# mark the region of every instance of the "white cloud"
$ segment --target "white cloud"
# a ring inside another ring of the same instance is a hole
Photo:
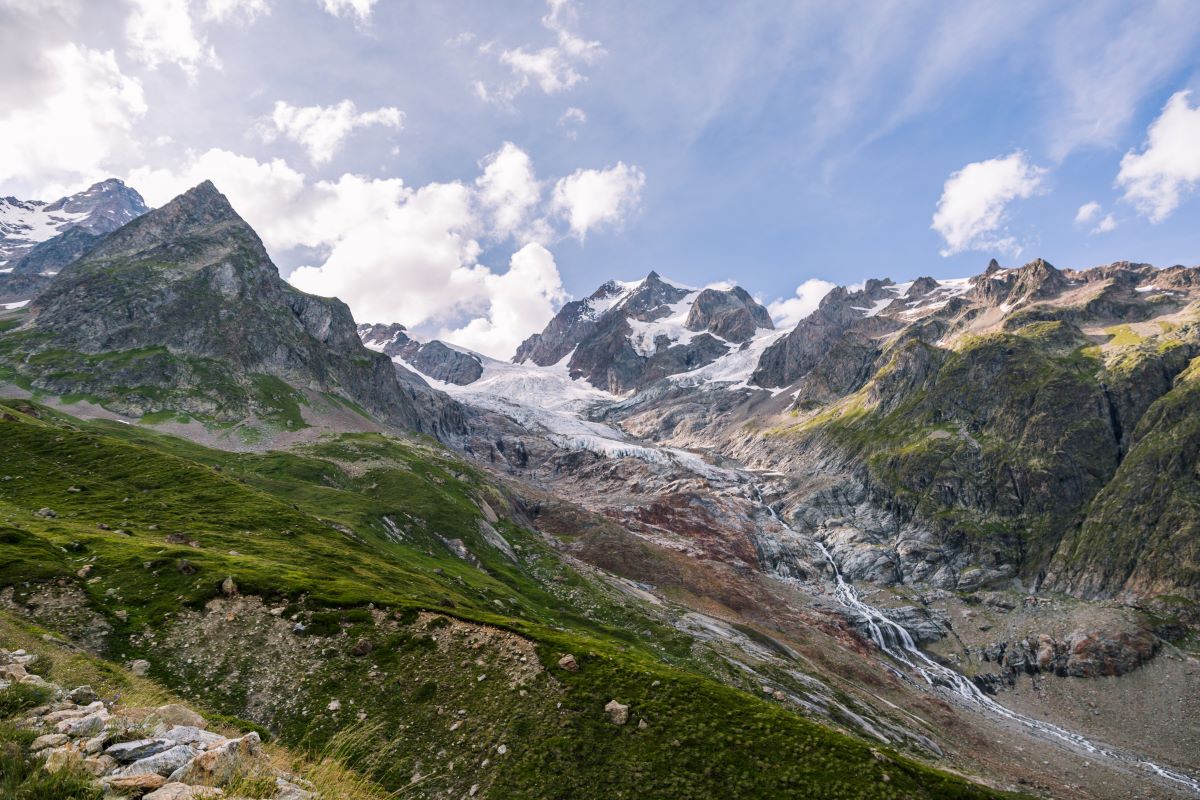
[[[400,179],[373,179],[347,174],[334,181],[312,181],[281,159],[265,162],[219,149],[188,155],[178,167],[135,170],[125,178],[153,204],[159,204],[206,179],[211,179],[274,253],[307,248],[314,261],[294,271],[287,279],[304,291],[342,298],[360,321],[401,322],[429,335],[439,335],[494,357],[507,358],[524,338],[543,327],[565,298],[553,257],[540,240],[554,238],[545,214],[551,204],[544,200],[529,157],[513,144],[507,143],[480,162],[482,173],[474,183],[448,182],[409,188]],[[486,248],[497,248],[514,237],[520,245],[502,274],[479,261]],[[621,171],[641,172],[618,164]]]
[[[327,12],[337,17],[352,16],[356,17],[361,24],[368,21],[371,15],[373,7],[378,0],[321,0],[324,8]]]
[[[509,270],[501,275],[482,270],[479,274],[490,303],[486,316],[476,317],[458,330],[443,330],[439,337],[473,350],[506,358],[511,356],[529,333],[541,330],[553,317],[559,306],[568,299],[552,254],[539,243],[527,243],[511,257]]]
[[[488,156],[481,164],[485,172],[475,181],[479,191],[479,199],[491,216],[493,230],[501,237],[509,236],[526,224],[530,211],[541,201],[541,188],[536,178],[531,159],[526,153],[511,142],[505,142],[499,151]]]
[[[802,320],[816,310],[822,299],[837,285],[829,281],[814,278],[806,280],[795,289],[795,297],[775,300],[767,306],[773,321],[778,329],[792,329]]]
[[[121,72],[112,51],[97,51],[68,44],[45,52],[40,60],[46,71],[46,83],[39,97],[29,103],[0,110],[0,182],[18,178],[48,183],[53,180],[72,182],[97,179],[114,151],[124,146],[136,121],[147,111],[141,83]]]
[[[562,115],[559,120],[559,125],[566,128],[566,136],[573,141],[577,139],[578,129],[587,122],[587,115],[582,109],[575,107],[569,107]]]
[[[1084,204],[1079,208],[1075,217],[1076,224],[1087,224],[1097,216],[1102,210],[1100,203],[1093,201]]]
[[[1122,159],[1116,182],[1124,191],[1123,199],[1131,203],[1155,224],[1164,221],[1200,183],[1200,106],[1192,107],[1189,102],[1190,92],[1185,90],[1172,95],[1157,118],[1150,125],[1142,153],[1128,152]]]
[[[301,145],[315,164],[329,162],[347,137],[355,130],[372,126],[381,126],[399,130],[403,128],[404,113],[393,107],[384,107],[371,111],[359,113],[352,100],[344,100],[334,106],[294,106],[284,101],[276,101],[271,116],[259,122],[258,130],[264,140],[271,141],[280,135]]]
[[[567,219],[571,232],[582,240],[592,228],[618,224],[638,206],[646,177],[640,168],[619,162],[607,170],[581,169],[555,183],[552,203],[553,211]]]
[[[593,63],[606,53],[599,42],[583,39],[571,31],[570,26],[575,20],[575,12],[570,0],[547,0],[549,12],[542,17],[542,25],[555,34],[555,43],[535,50],[526,46],[502,50],[498,57],[500,63],[508,67],[512,74],[512,80],[490,89],[484,81],[475,81],[474,86],[476,94],[485,101],[509,103],[532,85],[547,94],[555,94],[569,89],[586,79],[578,68]],[[487,42],[478,49],[484,55],[493,53],[495,43]]]
[[[1095,201],[1091,201],[1080,206],[1075,217],[1075,223],[1082,226],[1089,225],[1103,213],[1103,209],[1100,203]],[[1106,233],[1111,231],[1117,227],[1117,223],[1113,214],[1107,213],[1090,229],[1090,234]]]
[[[1076,148],[1086,146],[1109,147],[1118,144],[1143,100],[1183,65],[1193,63],[1200,20],[1192,4],[1175,0],[1147,0],[1133,5],[1101,2],[1081,3],[1042,25],[1049,39],[1040,52],[1046,55],[1039,68],[1047,70],[1047,84],[1059,90],[1048,94],[1054,112],[1043,115],[1053,158],[1060,160]],[[1030,26],[1025,26],[1017,35],[1027,36]]]
[[[953,173],[946,181],[930,227],[945,239],[946,247],[940,251],[944,257],[968,250],[992,250],[1015,255],[1021,250],[1015,239],[1002,233],[1007,207],[1014,200],[1028,198],[1040,189],[1046,170],[1029,163],[1024,153],[1017,151],[1008,156],[972,163]]]
[[[223,22],[237,18],[252,21],[259,16],[269,15],[271,9],[268,0],[205,0],[203,19]]]
[[[220,66],[215,52],[194,26],[187,0],[130,0],[134,8],[126,20],[125,33],[131,55],[151,69],[155,69],[162,64],[175,64],[194,80],[200,65]]]
[[[1099,221],[1095,227],[1091,231],[1092,234],[1106,233],[1114,230],[1117,226],[1117,224],[1113,214],[1109,213]]]

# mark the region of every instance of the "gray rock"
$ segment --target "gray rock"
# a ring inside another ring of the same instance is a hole
[[[617,725],[624,725],[628,722],[629,716],[629,705],[621,703],[614,699],[607,703],[604,709],[611,722]]]
[[[124,765],[144,759],[172,748],[179,743],[164,738],[162,739],[143,739],[119,743],[109,746],[105,753]]]
[[[187,745],[174,745],[165,750],[134,762],[120,770],[118,774],[124,776],[130,776],[142,774],[156,774],[165,777],[170,775],[190,763],[197,755],[198,751]]]

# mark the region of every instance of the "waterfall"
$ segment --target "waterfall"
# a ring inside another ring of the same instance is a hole
[[[1166,768],[1137,756],[1121,754],[1101,746],[1083,736],[1052,724],[1031,718],[1013,711],[992,699],[961,673],[937,663],[920,650],[906,629],[889,619],[878,609],[862,601],[857,591],[843,576],[837,563],[822,541],[815,540],[833,572],[836,583],[834,596],[841,605],[865,619],[872,639],[878,648],[891,658],[916,672],[930,685],[946,688],[967,704],[992,714],[1015,722],[1042,735],[1052,737],[1093,755],[1121,763],[1133,764],[1183,786],[1200,796],[1200,782],[1188,775]],[[787,530],[794,532],[764,500],[758,486],[753,486],[756,499],[769,515]]]

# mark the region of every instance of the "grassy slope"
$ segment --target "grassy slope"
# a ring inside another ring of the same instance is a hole
[[[231,575],[245,594],[259,594],[332,629],[344,642],[373,637],[375,647],[365,659],[325,651],[325,667],[305,678],[304,713],[270,721],[284,741],[319,751],[355,727],[362,729],[341,751],[390,787],[400,787],[419,774],[437,773],[422,787],[462,791],[484,763],[475,751],[456,775],[415,762],[409,750],[437,754],[464,744],[446,734],[440,706],[470,708],[491,741],[509,742],[510,753],[492,765],[487,780],[495,797],[675,796],[982,797],[991,793],[894,755],[876,759],[867,746],[763,700],[729,689],[699,674],[685,641],[632,606],[614,602],[587,579],[568,568],[533,534],[503,520],[500,527],[522,555],[515,565],[481,539],[474,496],[501,502],[482,477],[434,446],[395,441],[373,435],[345,436],[298,453],[228,454],[116,424],[85,424],[19,403],[4,408],[0,426],[0,513],[0,585],[15,585],[18,599],[52,577],[78,587],[113,628],[111,657],[150,657],[156,677],[179,690],[194,691],[223,713],[244,714],[244,696],[224,685],[188,684],[189,676],[144,641],[146,631],[164,633],[181,609],[201,607]],[[475,668],[440,663],[417,626],[381,631],[362,610],[370,603],[411,624],[411,609],[428,609],[518,632],[535,642],[543,664],[553,665],[561,651],[579,654],[583,667],[575,674],[551,666],[525,699],[473,679]],[[380,724],[372,727],[316,714],[330,698],[354,697]],[[651,727],[611,726],[600,710],[617,696]],[[460,539],[484,562],[479,569],[451,555],[443,540]],[[172,532],[199,542],[200,548],[165,543]],[[397,542],[387,535],[385,515],[403,531]],[[56,519],[36,516],[42,506],[56,510]],[[83,563],[93,564],[88,578],[75,577]],[[404,681],[379,681],[378,674],[399,675]]]

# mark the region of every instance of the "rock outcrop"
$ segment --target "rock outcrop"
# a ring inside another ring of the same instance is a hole
[[[23,724],[37,734],[30,747],[33,756],[43,761],[43,768],[51,772],[70,769],[94,776],[96,787],[123,796],[140,796],[154,800],[226,797],[225,788],[247,780],[274,785],[273,800],[310,800],[316,796],[311,785],[296,777],[277,772],[263,752],[257,732],[231,737],[208,731],[206,720],[184,706],[172,705],[150,708],[127,707],[96,700],[84,705],[77,701],[92,690],[85,686],[68,691],[23,669],[38,660],[34,653],[0,651],[0,683],[14,680],[43,688],[52,698],[51,703],[33,709]],[[183,719],[193,725],[176,724]]]

